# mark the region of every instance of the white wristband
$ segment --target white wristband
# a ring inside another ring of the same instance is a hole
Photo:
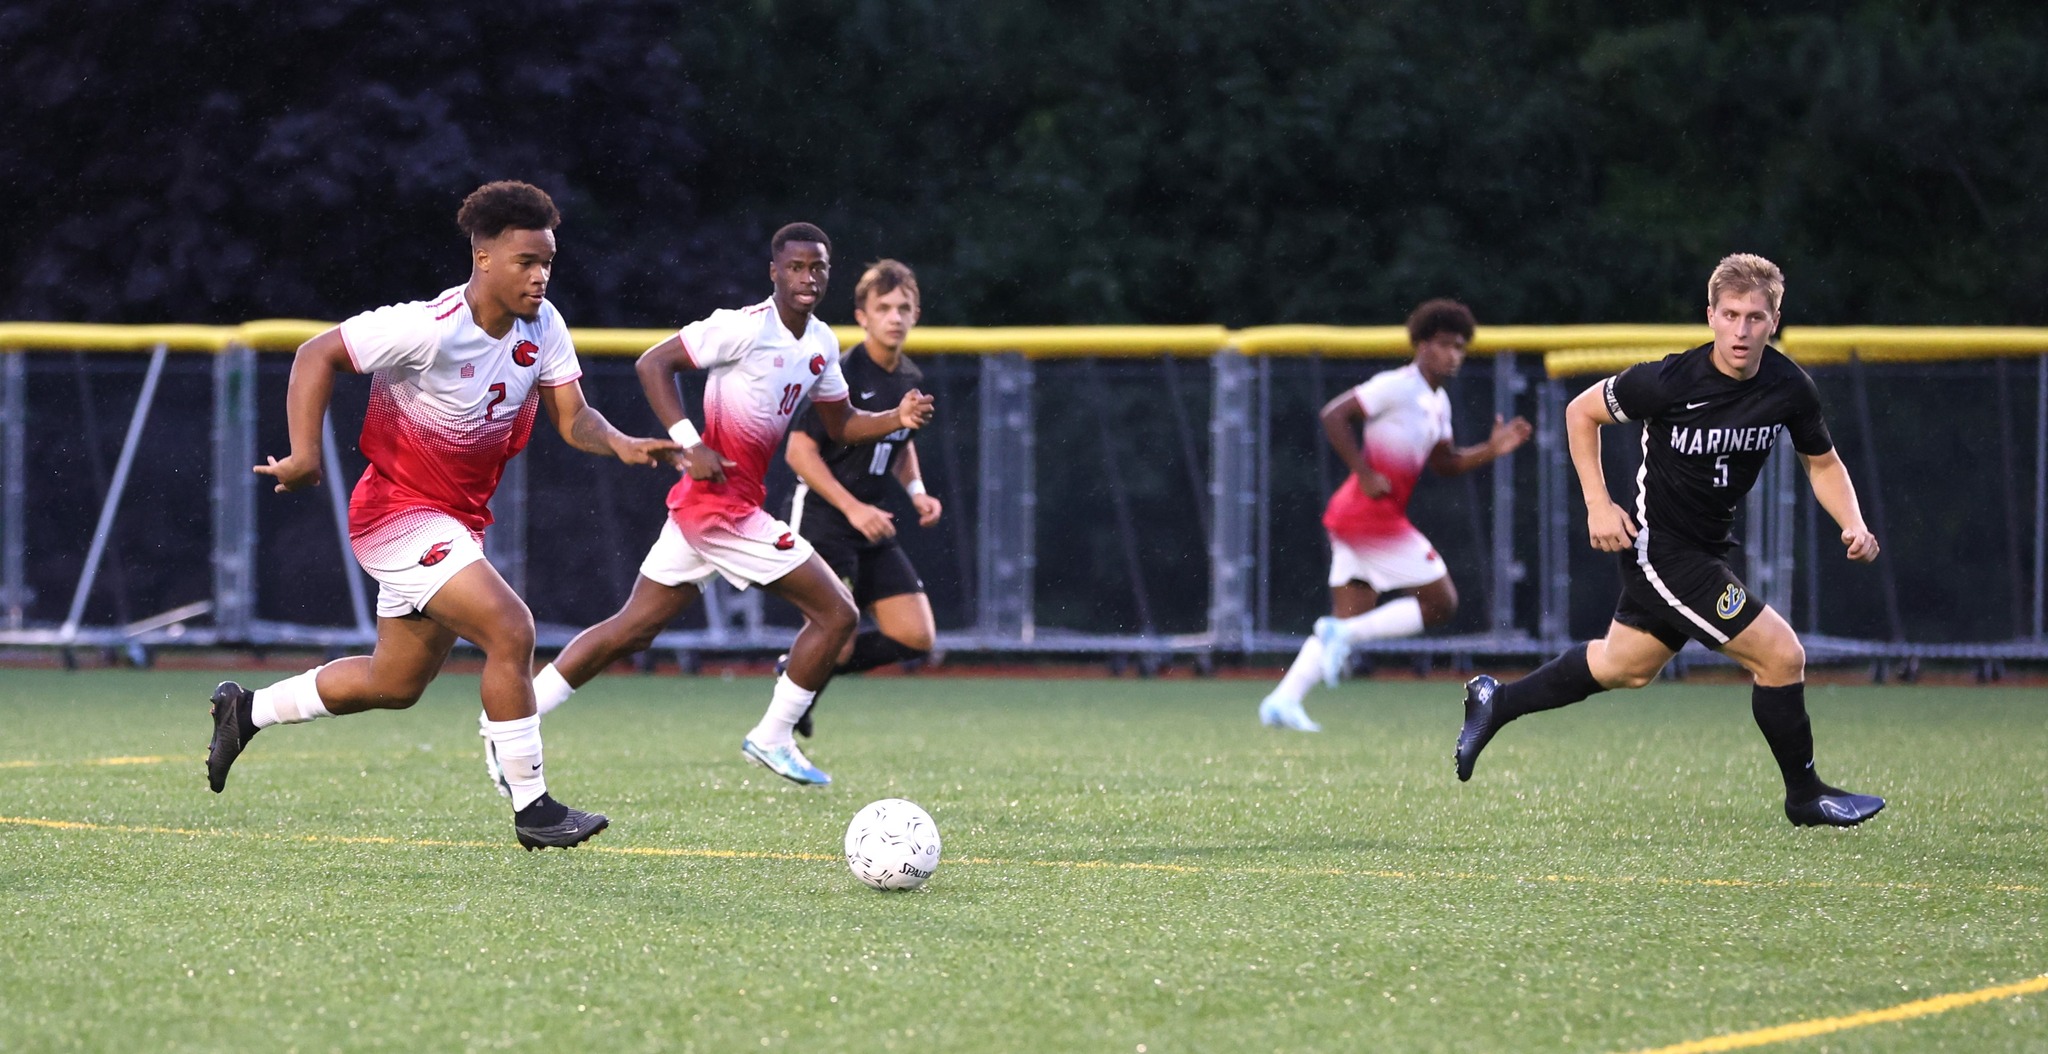
[[[686,449],[700,444],[701,438],[699,432],[689,419],[685,417],[669,428],[668,433],[671,439]]]
[[[923,495],[927,493],[927,489],[923,480],[919,478],[912,480],[905,484],[905,488],[910,495],[915,496]]]

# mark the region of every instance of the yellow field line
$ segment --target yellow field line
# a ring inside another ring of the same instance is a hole
[[[1135,861],[1075,860],[1026,860],[980,857],[948,858],[954,866],[1019,866],[1066,870],[1106,870],[1174,874],[1252,874],[1282,877],[1321,876],[1409,881],[1471,881],[1496,883],[1758,889],[1815,889],[1856,888],[1932,892],[1944,892],[1951,888],[1924,883],[1763,881],[1734,878],[1690,878],[1554,874],[1519,876],[1483,872],[1301,867],[1223,867]],[[313,844],[384,845],[413,847],[506,848],[505,842],[404,839],[391,836],[289,835],[133,825],[106,824],[37,818],[0,816],[0,825],[91,832],[231,838]],[[704,859],[776,860],[818,862],[842,860],[839,854],[645,846],[609,846],[590,844],[581,849],[606,854]],[[2048,891],[2038,886],[1998,884],[1981,887],[1983,892],[2038,893]]]
[[[1640,1051],[1635,1054],[1705,1054],[1742,1049],[1805,1038],[1870,1025],[1918,1018],[1995,1000],[2048,991],[2048,974],[2025,981],[1967,992],[1942,995],[1913,1001],[1882,1009],[1829,1018],[1816,1019]]]

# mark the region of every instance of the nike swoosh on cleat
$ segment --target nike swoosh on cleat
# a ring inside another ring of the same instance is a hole
[[[1689,410],[1698,408],[1707,405],[1711,400],[1704,400],[1697,402],[1687,403],[1685,408]]]
[[[876,393],[872,391],[863,391],[860,396],[863,399],[873,399]]]

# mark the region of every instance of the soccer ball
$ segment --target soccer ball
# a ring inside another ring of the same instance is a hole
[[[941,843],[935,823],[926,811],[905,799],[891,798],[876,801],[859,810],[848,826],[844,844],[846,861],[855,876],[871,887],[884,890],[906,890],[918,888],[929,879],[940,861]]]

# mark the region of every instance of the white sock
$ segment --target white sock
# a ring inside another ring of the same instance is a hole
[[[793,727],[807,709],[816,693],[799,687],[784,674],[777,677],[769,706],[757,725],[746,736],[760,747],[771,748],[794,743]]]
[[[276,724],[298,723],[334,716],[320,699],[316,684],[317,673],[323,666],[256,690],[252,706],[253,724],[260,729]]]
[[[1321,680],[1323,648],[1320,641],[1311,635],[1305,641],[1301,649],[1272,694],[1297,704],[1302,701],[1309,690]]]
[[[549,663],[532,679],[538,715],[546,715],[568,700],[576,691],[559,672],[554,664]]]
[[[1403,596],[1363,614],[1341,621],[1341,626],[1347,639],[1354,643],[1370,640],[1412,636],[1422,633],[1424,626],[1419,601],[1412,596]]]
[[[482,721],[483,734],[495,750],[503,776],[510,789],[514,810],[522,809],[547,792],[542,772],[543,756],[539,715],[508,721]]]

